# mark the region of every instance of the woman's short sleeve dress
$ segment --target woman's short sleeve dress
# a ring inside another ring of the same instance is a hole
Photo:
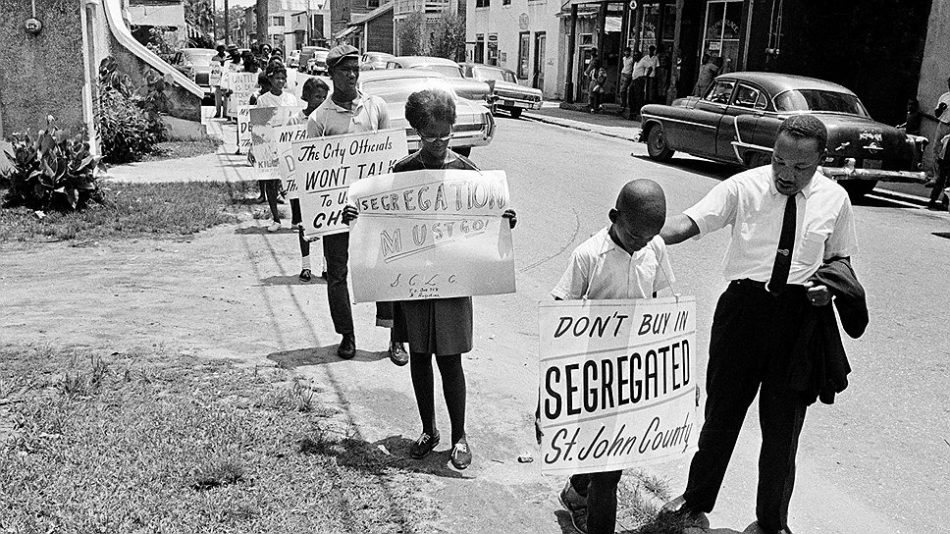
[[[408,342],[410,352],[434,354],[438,356],[466,353],[472,349],[472,340],[473,310],[471,297],[403,301],[395,302],[394,313],[394,334],[397,341]],[[427,169],[418,158],[419,151],[395,164],[394,173]],[[477,170],[473,163],[460,155],[456,155],[456,159],[441,168],[448,169]]]

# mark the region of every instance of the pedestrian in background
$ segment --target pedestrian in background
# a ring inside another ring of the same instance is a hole
[[[698,78],[693,90],[693,96],[703,97],[707,93],[719,71],[719,67],[714,58],[708,54],[704,54],[703,59],[703,63],[700,68]]]
[[[592,78],[590,86],[590,103],[590,113],[596,113],[602,110],[602,100],[606,92],[607,76],[605,67],[597,67],[592,73]]]
[[[422,432],[410,449],[410,456],[415,459],[423,459],[440,443],[440,435],[435,422],[434,387],[432,360],[434,354],[441,375],[443,391],[451,425],[451,464],[460,470],[468,467],[473,459],[465,431],[466,387],[461,355],[472,350],[473,310],[471,297],[457,297],[400,301],[394,303],[394,339],[409,344],[411,379],[422,424]],[[394,173],[432,169],[478,170],[474,163],[448,148],[456,118],[455,100],[451,93],[440,88],[411,93],[405,107],[405,116],[410,125],[420,135],[421,145],[419,150],[398,162],[393,169]],[[512,229],[517,224],[514,210],[507,210],[503,216]],[[355,207],[347,206],[346,221],[354,220],[357,215]]]
[[[950,132],[950,91],[946,91],[940,96],[934,110],[934,115],[938,122],[931,142],[932,148],[932,178],[927,184],[933,188],[931,193],[929,207],[935,207],[939,199],[943,189],[942,185],[946,184],[946,178],[940,167],[941,153],[944,146],[944,139]],[[950,77],[947,82],[949,90],[950,88]]]
[[[385,101],[377,96],[363,94],[358,90],[360,52],[354,46],[340,45],[330,50],[326,59],[333,86],[331,96],[309,115],[307,131],[309,137],[320,137],[390,129],[390,119]],[[345,232],[323,237],[324,254],[327,264],[327,288],[329,304],[335,331],[343,337],[336,353],[341,359],[352,359],[356,352],[355,335],[347,279],[349,234]],[[393,329],[393,307],[391,302],[377,302],[376,326]],[[390,331],[389,357],[396,365],[404,365],[410,361],[403,344],[395,339]]]
[[[637,60],[634,66],[630,91],[629,100],[631,108],[630,120],[635,120],[639,117],[641,108],[645,103],[647,75],[649,66],[653,63],[639,52],[635,55]]]
[[[758,394],[761,444],[755,522],[743,532],[761,534],[788,534],[788,509],[795,480],[795,458],[807,407],[818,398],[829,404],[847,385],[848,365],[831,302],[833,297],[846,332],[854,338],[862,334],[868,319],[864,293],[851,267],[850,258],[858,250],[852,206],[844,189],[817,170],[826,151],[827,133],[822,121],[810,115],[795,115],[782,122],[773,148],[772,165],[749,169],[718,184],[697,204],[667,221],[660,236],[670,245],[729,226],[732,233],[723,268],[729,284],[716,306],[710,337],[706,391],[705,420],[690,468],[685,493],[665,506],[662,513],[677,516],[689,525],[708,529],[707,513],[712,511],[748,408]]]
[[[298,238],[301,255],[301,271],[298,278],[301,282],[310,282],[312,278],[312,270],[310,256],[311,241],[305,237],[305,230],[302,224],[302,215],[299,200],[299,194],[294,194],[290,199],[292,218],[292,224],[298,229]],[[314,77],[307,79],[302,89],[302,98],[307,104],[301,112],[300,120],[306,121],[311,113],[317,109],[326,99],[329,93],[329,87],[323,80]],[[321,262],[320,266],[321,278],[326,279],[325,261],[322,254],[320,256]]]
[[[223,113],[224,95],[221,87],[222,83],[223,75],[224,70],[228,61],[228,57],[226,53],[226,48],[223,44],[216,47],[217,53],[212,59],[212,75],[208,77],[213,90],[215,103],[215,113],[214,118],[223,118]],[[217,75],[213,74],[217,71]]]
[[[915,135],[919,135],[922,119],[922,115],[920,112],[919,102],[916,98],[912,97],[907,100],[906,109],[905,121],[897,126],[897,128],[902,129],[906,134]]]
[[[597,233],[574,250],[568,266],[551,295],[558,300],[598,299],[647,299],[670,287],[674,280],[664,242],[659,236],[666,217],[666,202],[662,187],[650,180],[641,179],[628,182],[620,191],[614,208],[609,211],[610,225]],[[584,534],[613,534],[615,530],[617,505],[617,488],[623,472],[618,470],[575,475],[571,476],[558,496],[560,501],[570,514],[574,527]]]
[[[632,83],[632,75],[635,63],[630,46],[623,49],[622,65],[620,79],[619,90],[621,98],[621,106],[620,113],[621,115],[626,111],[628,104],[628,95],[630,87]]]
[[[274,107],[291,106],[295,107],[300,105],[299,99],[291,93],[283,90],[286,83],[286,68],[279,62],[270,62],[264,74],[267,83],[261,83],[263,91],[265,85],[268,89],[257,98],[256,107]],[[260,180],[259,184],[263,183],[264,193],[272,214],[272,223],[267,227],[268,232],[278,232],[282,227],[278,208],[280,185],[280,179]]]
[[[656,54],[656,47],[651,45],[648,49],[648,55],[641,59],[646,69],[645,95],[644,100],[647,103],[653,103],[656,97],[656,76],[659,63]]]

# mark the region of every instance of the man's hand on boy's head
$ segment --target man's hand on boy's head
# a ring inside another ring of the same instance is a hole
[[[342,216],[342,222],[347,225],[350,225],[350,223],[358,218],[358,212],[355,206],[350,205],[346,205],[343,209]]]
[[[517,216],[515,210],[509,209],[503,213],[502,217],[509,219],[509,226],[512,230],[516,226],[517,222]]]

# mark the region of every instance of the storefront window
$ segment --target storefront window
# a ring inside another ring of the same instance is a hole
[[[518,78],[523,79],[528,79],[528,72],[530,48],[530,32],[522,32],[519,36],[519,49]]]
[[[499,58],[498,47],[497,34],[490,34],[488,38],[487,49],[487,65],[497,66]]]
[[[742,0],[710,0],[707,4],[703,54],[712,57],[720,56],[724,59],[719,73],[732,72],[738,63],[739,47],[741,31]]]
[[[665,45],[662,47],[668,50],[673,49],[676,15],[676,7],[675,2],[667,2],[662,5],[658,3],[644,4],[642,8],[642,31],[640,37],[640,49],[645,53],[652,46]]]
[[[474,62],[484,64],[485,60],[485,38],[484,34],[476,34],[476,44],[474,52]]]

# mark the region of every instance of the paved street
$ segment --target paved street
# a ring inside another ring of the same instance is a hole
[[[339,361],[322,281],[307,285],[296,282],[297,244],[291,232],[267,234],[264,221],[246,221],[237,226],[222,226],[188,239],[119,241],[84,248],[56,244],[0,255],[0,289],[6,309],[17,314],[0,314],[5,342],[34,343],[51,322],[64,325],[58,341],[122,351],[157,342],[208,357],[226,358],[257,365],[282,365],[314,380],[321,398],[345,425],[343,432],[385,454],[404,455],[420,429],[407,368],[396,368],[380,352],[386,345],[386,331],[373,327],[373,305],[354,306],[359,352],[355,360]],[[472,159],[483,169],[506,169],[519,221],[514,233],[518,293],[475,299],[474,350],[464,357],[468,390],[468,432],[476,461],[463,473],[447,468],[448,447],[444,444],[417,468],[431,476],[430,495],[444,504],[438,526],[448,532],[555,533],[565,524],[555,497],[563,479],[539,476],[539,463],[518,463],[518,455],[536,452],[531,424],[537,391],[537,307],[562,273],[572,249],[607,223],[607,213],[621,185],[629,179],[648,176],[664,186],[671,212],[686,208],[734,169],[691,158],[676,158],[667,166],[644,159],[644,144],[540,123],[501,117],[493,145],[472,151]],[[929,534],[946,531],[950,516],[943,493],[950,478],[950,406],[945,385],[948,374],[946,309],[950,306],[950,280],[944,274],[950,255],[950,215],[875,202],[855,207],[862,253],[853,262],[870,295],[871,325],[862,340],[845,340],[853,370],[850,387],[833,406],[815,405],[807,417],[799,455],[798,483],[790,515],[790,526],[799,533]],[[719,264],[728,237],[722,233],[674,247],[671,252],[679,293],[696,295],[698,316],[699,368],[703,368],[713,306],[723,286]],[[758,428],[753,407],[711,522],[718,534],[740,531],[753,520]],[[215,174],[231,181],[251,178],[241,158],[224,154],[201,161],[224,168]],[[686,462],[648,468],[682,490],[687,469]],[[132,174],[172,173],[173,163],[140,164]],[[49,277],[44,265],[70,265],[69,276]],[[446,432],[448,423],[441,397],[437,402],[437,421]],[[72,291],[75,279],[89,280],[89,291]],[[195,178],[209,174],[193,168]]]

